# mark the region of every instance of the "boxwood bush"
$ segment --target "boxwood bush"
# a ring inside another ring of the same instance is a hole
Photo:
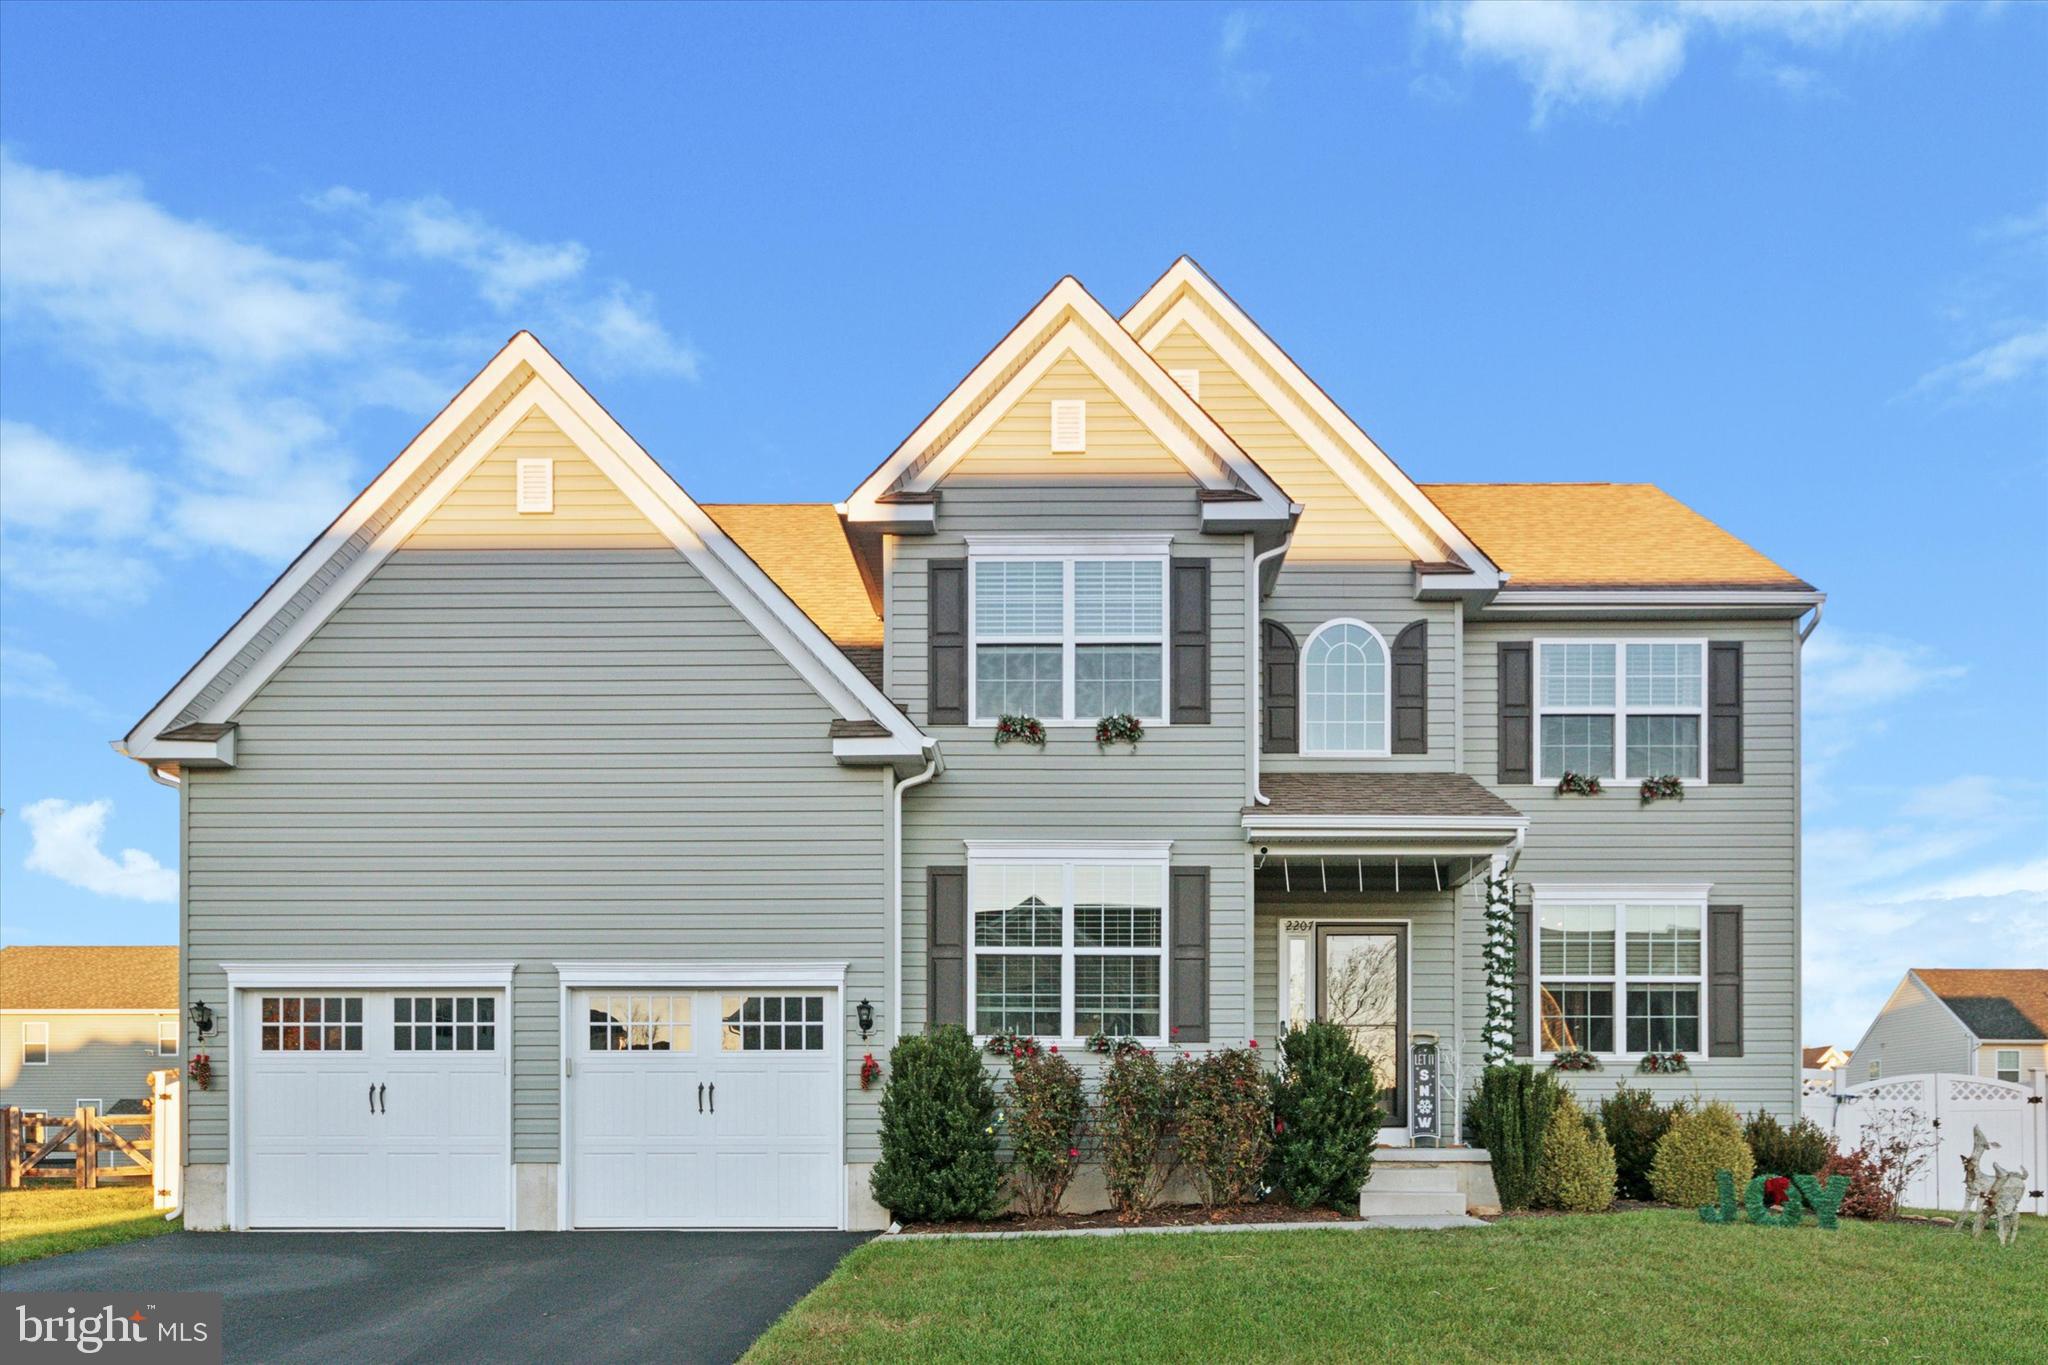
[[[1360,1190],[1368,1178],[1382,1118],[1378,1082],[1369,1059],[1357,1051],[1348,1029],[1320,1020],[1287,1032],[1280,1042],[1281,1069],[1272,1082],[1273,1149],[1268,1178],[1297,1207],[1331,1206],[1356,1210]]]
[[[1624,1082],[1600,1104],[1600,1121],[1615,1151],[1619,1192],[1623,1198],[1644,1201],[1654,1199],[1649,1173],[1657,1146],[1679,1106],[1665,1106],[1649,1090],[1631,1087]]]
[[[1658,1201],[1683,1207],[1700,1207],[1717,1200],[1716,1172],[1731,1171],[1737,1191],[1741,1192],[1755,1171],[1755,1162],[1735,1111],[1723,1101],[1716,1101],[1677,1113],[1658,1144],[1651,1168],[1651,1185]]]
[[[1616,1193],[1616,1155],[1598,1121],[1583,1111],[1569,1090],[1563,1090],[1543,1139],[1537,1182],[1539,1199],[1544,1206],[1569,1212],[1589,1213],[1606,1211]]]
[[[872,1196],[899,1221],[944,1221],[988,1219],[1000,1211],[1003,1200],[995,1130],[995,1093],[978,1049],[962,1027],[948,1024],[928,1034],[907,1036],[891,1050],[888,1079],[881,1100],[881,1157],[870,1176]]]
[[[1517,1063],[1487,1068],[1467,1111],[1468,1130],[1489,1154],[1496,1186],[1504,1209],[1530,1208],[1539,1195],[1538,1177],[1545,1136],[1563,1089],[1548,1069]]]
[[[1829,1135],[1810,1119],[1801,1116],[1788,1128],[1769,1112],[1758,1110],[1745,1122],[1743,1132],[1753,1156],[1756,1172],[1771,1175],[1814,1175],[1820,1172],[1830,1154]]]

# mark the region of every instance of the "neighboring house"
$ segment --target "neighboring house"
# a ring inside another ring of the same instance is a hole
[[[1807,1047],[1802,1049],[1802,1070],[1803,1090],[1808,1093],[1831,1088],[1835,1082],[1833,1073],[1847,1066],[1851,1056],[1830,1044],[1816,1047]]]
[[[150,1091],[149,1072],[183,1067],[176,946],[17,946],[0,949],[0,1105],[65,1115],[88,1103],[103,1112],[139,1112]]]
[[[1854,1050],[1846,1076],[1853,1083],[1917,1073],[1954,1073],[1975,1074],[2031,1085],[2048,1071],[2048,969],[1918,969],[1906,973]]]
[[[1797,1111],[1799,646],[1819,592],[1670,497],[1644,484],[1416,485],[1217,285],[1183,259],[1119,319],[1070,278],[1055,286],[840,504],[700,507],[529,334],[519,333],[123,740],[124,749],[181,792],[187,997],[222,1017],[213,1090],[189,1093],[187,1226],[879,1226],[869,1191],[881,1090],[859,1084],[862,1056],[938,1022],[1079,1044],[1096,1033],[1203,1047],[1248,1043],[1315,1016],[1346,1023],[1388,1080],[1386,1141],[1410,1140],[1409,1044],[1433,1035],[1456,1097],[1477,1081],[1485,1020],[1484,875],[1511,869],[1523,931],[1514,1038],[1522,1056],[1585,1046],[1627,1076],[1648,1050],[1687,1052],[1692,1073],[1642,1078],[1657,1093]],[[994,742],[1004,714],[1042,720],[1046,744]],[[1137,744],[1096,743],[1099,717],[1140,716]],[[1554,796],[1564,769],[1606,778],[1602,796]],[[1681,778],[1684,800],[1639,801],[1649,776]]]

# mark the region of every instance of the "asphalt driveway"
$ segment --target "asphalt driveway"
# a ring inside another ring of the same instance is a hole
[[[0,1288],[17,1291],[74,1290],[210,1291],[223,1293],[226,1358],[247,1361],[412,1361],[491,1360],[728,1362],[828,1273],[866,1234],[755,1232],[586,1232],[582,1233],[182,1233],[15,1266],[0,1272]]]

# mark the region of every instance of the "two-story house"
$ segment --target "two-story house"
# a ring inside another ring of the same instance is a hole
[[[862,1085],[862,1058],[938,1021],[1078,1045],[1098,1033],[1196,1047],[1248,1043],[1315,1016],[1344,1022],[1380,1066],[1395,1145],[1433,1112],[1446,1142],[1489,1049],[1542,1060],[1569,1046],[1604,1059],[1603,1088],[1650,1054],[1686,1053],[1691,1070],[1644,1083],[1792,1113],[1798,1102],[1798,651],[1821,594],[1648,485],[1416,485],[1226,293],[1182,259],[1119,319],[1070,278],[1054,286],[840,504],[700,507],[529,334],[516,335],[121,743],[179,793],[184,831],[184,992],[223,1020],[212,1090],[189,1097],[188,1226],[872,1226],[879,1088]],[[1418,1108],[1409,1058],[1433,1037],[1443,1080]],[[1045,738],[997,743],[1003,716],[1039,721]],[[1100,719],[1139,719],[1138,740],[1097,743]],[[1599,795],[1558,795],[1565,773],[1602,779]]]

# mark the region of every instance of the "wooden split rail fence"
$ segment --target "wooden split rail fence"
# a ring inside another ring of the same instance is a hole
[[[155,1118],[151,1113],[104,1115],[92,1107],[82,1107],[69,1116],[29,1113],[10,1106],[0,1110],[0,1159],[4,1159],[5,1188],[18,1189],[31,1180],[67,1179],[79,1189],[97,1189],[102,1182],[152,1180],[155,1172]]]

